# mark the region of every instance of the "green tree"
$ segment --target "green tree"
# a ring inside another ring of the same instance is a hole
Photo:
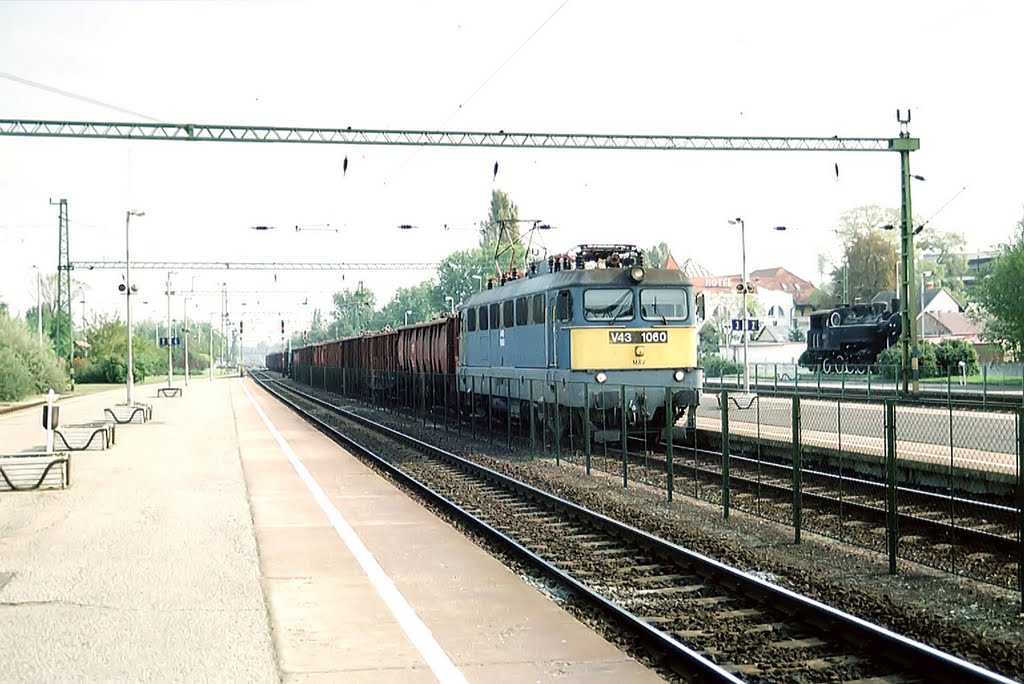
[[[361,283],[355,291],[346,289],[333,295],[334,309],[331,314],[333,319],[328,328],[328,339],[339,339],[357,335],[371,328],[376,298],[373,292],[362,287]]]
[[[482,220],[479,225],[479,244],[483,247],[489,247],[493,249],[496,244],[506,245],[510,239],[514,243],[519,243],[518,214],[518,209],[507,194],[499,189],[493,189],[491,197],[489,213],[486,219]]]
[[[41,345],[35,332],[30,330],[24,321],[0,315],[0,401],[18,401],[32,394],[44,393],[51,388],[58,392],[63,392],[67,384],[67,376],[64,371],[62,360],[58,359],[47,339]]]
[[[446,296],[452,296],[457,303],[462,303],[479,290],[486,287],[488,279],[498,275],[494,257],[494,250],[483,247],[455,252],[444,258],[440,263],[437,270],[441,300]],[[479,279],[473,277],[479,275]]]
[[[642,250],[645,262],[645,264],[653,268],[663,268],[667,261],[670,254],[670,248],[666,242],[662,242],[646,250]]]
[[[382,309],[374,314],[372,328],[377,329],[388,327],[397,328],[405,323],[405,312],[410,310],[409,323],[419,323],[435,319],[443,313],[447,312],[444,297],[435,281],[424,281],[418,285],[410,287],[399,288],[392,300]]]
[[[879,292],[896,289],[896,282],[895,278],[898,255],[895,247],[879,230],[854,236],[844,247],[843,266],[833,269],[831,291],[836,294],[844,292],[844,278],[845,278],[850,301],[843,303],[864,302],[870,301]]]
[[[1013,242],[1001,246],[998,255],[983,272],[972,294],[978,308],[977,316],[984,324],[983,338],[998,344],[1019,360],[1024,350],[1024,274],[1024,218],[1018,224],[1016,237]]]
[[[935,231],[926,227],[916,239],[915,250],[916,260],[915,273],[919,276],[925,275],[925,281],[935,288],[946,288],[962,304],[967,300],[963,279],[968,270],[967,258],[964,252],[966,241],[962,233]]]

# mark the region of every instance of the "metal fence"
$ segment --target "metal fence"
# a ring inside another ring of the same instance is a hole
[[[517,459],[544,458],[578,468],[585,475],[605,474],[624,487],[641,484],[660,489],[670,501],[679,493],[720,505],[726,519],[734,508],[792,527],[796,543],[805,529],[884,554],[893,573],[899,560],[910,560],[1021,591],[1024,586],[1024,454],[1021,431],[1024,409],[1000,410],[898,403],[890,397],[877,401],[721,392],[704,394],[696,416],[696,430],[685,429],[683,420],[671,429],[671,439],[643,438],[644,426],[627,422],[627,398],[644,387],[617,386],[620,410],[606,412],[594,423],[559,408],[558,393],[573,389],[561,386],[546,402],[542,382],[522,380],[517,393],[537,410],[517,410],[510,385],[503,406],[477,399],[494,395],[492,379],[476,377],[460,403],[448,376],[374,372],[350,369],[295,367],[294,379],[306,384],[504,448]],[[979,506],[976,499],[985,491],[987,503]]]
[[[793,363],[750,363],[749,383],[752,392],[788,395],[796,392],[804,396],[877,400],[888,397],[899,398],[899,369],[894,366],[844,364],[841,368],[831,368],[826,373],[821,367],[811,370]],[[1016,366],[1007,367],[983,365],[975,375],[958,374],[953,368],[935,377],[920,378],[920,398],[933,403],[962,404],[977,404],[983,407],[1024,407],[1024,373],[1014,373]],[[745,386],[741,365],[737,371],[717,377],[705,376],[705,391],[736,390]]]

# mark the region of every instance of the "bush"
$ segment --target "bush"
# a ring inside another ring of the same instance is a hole
[[[935,348],[937,366],[941,375],[959,375],[959,363],[964,362],[967,375],[973,375],[979,373],[978,357],[977,352],[971,344],[963,340],[942,340]]]
[[[919,339],[918,346],[918,365],[920,378],[936,377],[940,376],[945,377],[945,371],[941,369],[937,361],[937,345]],[[880,354],[876,361],[877,371],[881,376],[888,380],[893,380],[899,375],[902,364],[900,345],[894,344]]]
[[[107,383],[116,384],[125,383],[127,379],[127,368],[126,359],[113,354],[109,354],[98,358],[94,357],[84,362],[76,372],[76,380],[80,383]],[[134,380],[142,382],[147,376],[147,365],[145,361],[133,357],[134,375]]]
[[[67,378],[59,360],[51,347],[48,338],[41,344],[36,336],[23,321],[0,316],[0,351],[4,352],[0,358],[0,399],[7,401],[18,401],[32,394],[41,394],[52,388],[58,392],[63,392],[67,386]]]
[[[0,401],[17,401],[35,392],[35,382],[33,378],[12,350],[7,348],[0,348]]]
[[[703,368],[705,376],[712,377],[719,377],[739,374],[743,372],[743,368],[742,364],[731,361],[716,354],[704,357],[703,362]]]

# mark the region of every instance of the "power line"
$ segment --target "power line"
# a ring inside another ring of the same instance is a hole
[[[0,72],[0,77],[25,85],[43,90],[66,97],[102,107],[157,123],[161,122],[161,120],[127,109],[65,90],[34,81],[22,78],[12,74]]]

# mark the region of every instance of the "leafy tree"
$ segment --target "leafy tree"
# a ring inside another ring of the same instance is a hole
[[[869,301],[879,292],[896,289],[895,273],[898,256],[896,248],[878,231],[858,235],[845,245],[843,259],[846,273],[843,268],[835,268],[832,275],[832,292],[839,293],[844,291],[844,276],[846,281],[850,302]]]
[[[62,360],[58,359],[52,348],[45,339],[41,345],[36,334],[23,321],[0,316],[0,400],[9,401],[17,401],[29,395],[46,392],[50,388],[62,393],[67,383],[67,377],[64,371]]]
[[[381,310],[375,314],[372,320],[372,328],[377,329],[387,327],[397,328],[405,323],[405,312],[410,311],[409,322],[423,322],[435,319],[440,315],[447,312],[443,295],[435,282],[431,281],[425,281],[413,287],[399,288],[392,300]]]
[[[78,382],[103,382],[118,383],[126,381],[127,339],[127,326],[118,319],[101,319],[86,331],[86,338],[89,345],[87,357],[77,360],[76,377]],[[136,328],[132,343],[133,359],[133,374],[135,379],[140,381],[146,378],[166,371],[166,356],[149,335],[143,333],[140,328]]]
[[[788,340],[791,342],[801,342],[806,341],[806,333],[802,330],[798,328],[793,328],[789,331]]]
[[[927,273],[925,280],[936,288],[946,288],[961,304],[967,299],[963,279],[968,271],[967,257],[964,253],[966,239],[962,234],[953,232],[943,232],[926,229],[916,238],[915,251],[916,259],[915,272],[919,277]]]
[[[328,327],[328,339],[338,339],[357,335],[371,328],[376,298],[372,291],[364,289],[361,285],[354,291],[347,289],[333,295],[334,309],[332,313],[333,320]]]
[[[653,268],[663,268],[670,254],[670,248],[666,242],[662,242],[646,250],[642,250],[645,262],[649,266]]]
[[[521,245],[518,226],[518,209],[507,194],[501,190],[495,188],[492,192],[488,217],[479,223],[480,238],[478,243],[483,247],[489,247],[493,249],[496,244],[507,245],[510,239],[514,243]]]
[[[1020,360],[1024,347],[1024,274],[1024,218],[1018,224],[1015,241],[1001,246],[997,257],[986,267],[973,291],[973,297],[979,308],[978,315],[985,327],[983,337],[1000,345]]]
[[[845,274],[849,301],[867,301],[882,290],[897,290],[896,272],[900,253],[900,210],[871,205],[858,207],[843,213],[840,217],[840,224],[835,232],[843,247],[843,254],[831,273],[831,282],[822,284],[815,306],[825,308],[844,303],[844,266],[850,269]],[[962,252],[966,242],[962,234],[948,231],[939,231],[926,226],[915,239],[915,275],[929,273],[925,280],[934,287],[944,287],[962,301],[964,295],[963,278],[967,271],[967,261]],[[824,274],[827,257],[819,254],[819,274]],[[890,268],[885,277],[879,277],[881,266]],[[892,226],[893,230],[883,230],[884,226]],[[921,287],[919,279],[915,284],[915,289]],[[923,225],[916,218],[913,225]]]
[[[8,307],[6,303],[2,300],[0,300],[0,317],[8,317]]]
[[[472,249],[455,252],[444,258],[438,266],[438,276],[441,302],[444,296],[452,296],[457,304],[465,301],[474,293],[486,286],[488,279],[497,276],[493,248],[480,247]],[[472,276],[480,276],[479,280]]]
[[[957,375],[959,371],[959,363],[963,363],[966,374],[971,375],[976,374],[979,370],[977,350],[971,344],[964,340],[946,339],[937,344],[935,348],[936,362],[939,372],[943,374]]]

